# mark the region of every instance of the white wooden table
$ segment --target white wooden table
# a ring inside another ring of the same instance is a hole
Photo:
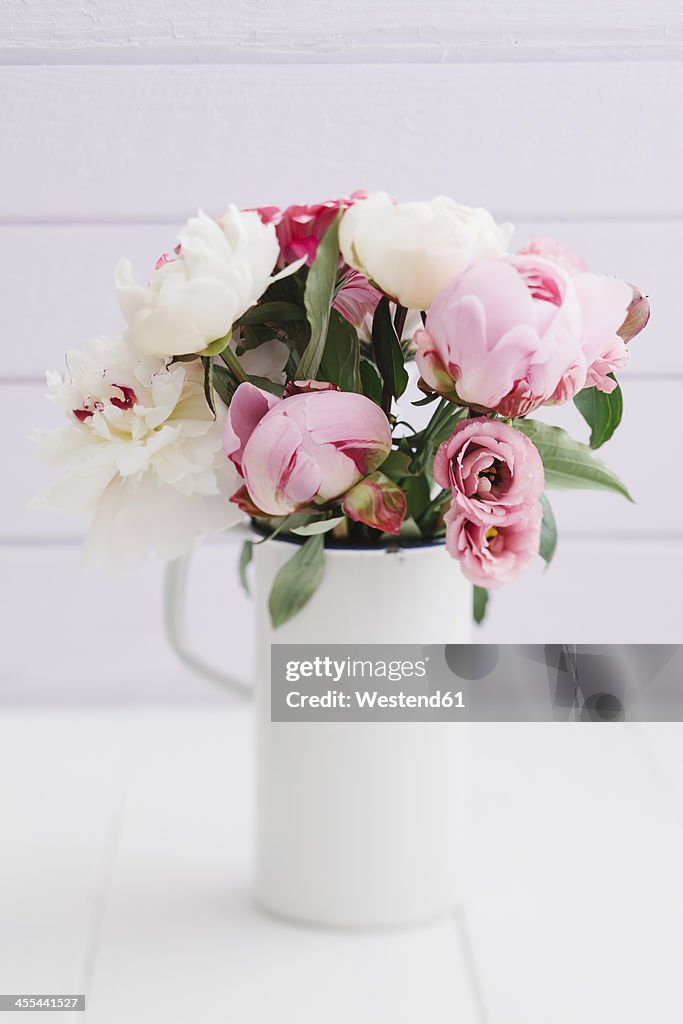
[[[449,919],[416,930],[352,934],[289,926],[264,916],[249,903],[251,720],[247,707],[62,710],[3,710],[0,722],[0,992],[87,993],[87,1013],[62,1013],[58,1019],[96,1024],[272,1024],[613,1024],[680,1024],[683,1011],[683,758],[680,726],[481,725],[472,727],[463,906]],[[27,1020],[10,1011],[0,1024]]]

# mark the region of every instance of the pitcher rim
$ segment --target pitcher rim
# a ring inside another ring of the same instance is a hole
[[[368,546],[348,544],[328,538],[325,545],[325,553],[331,555],[339,555],[363,553],[365,555],[379,556],[389,554],[397,554],[445,548],[445,538],[438,538],[415,541],[398,541],[379,546]],[[291,544],[299,546],[309,538],[302,536],[283,535],[272,538],[272,542]],[[251,533],[262,540],[266,534],[251,522],[250,529]]]

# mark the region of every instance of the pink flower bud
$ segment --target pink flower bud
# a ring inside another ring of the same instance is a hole
[[[343,503],[343,510],[350,518],[387,533],[398,535],[407,511],[407,500],[404,491],[395,483],[381,473],[377,472],[359,482],[346,496]]]
[[[633,297],[629,306],[625,320],[619,329],[617,333],[624,343],[628,343],[638,334],[642,331],[649,321],[650,315],[650,306],[647,296],[643,295],[636,286],[632,286]]]
[[[247,382],[238,386],[229,408],[224,438],[224,450],[243,476],[249,496],[256,507],[271,516],[282,516],[313,505],[323,505],[342,496],[381,465],[391,449],[391,432],[389,422],[380,408],[365,396],[333,390],[316,390],[278,400]]]

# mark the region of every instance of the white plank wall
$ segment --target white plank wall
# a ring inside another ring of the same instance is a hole
[[[662,219],[683,214],[683,139],[676,127],[683,93],[683,65],[672,62],[599,62],[585,63],[358,65],[350,74],[345,65],[182,66],[170,72],[166,66],[89,66],[7,67],[0,70],[0,120],[5,126],[0,151],[4,187],[0,193],[0,217],[11,221],[107,219],[180,220],[198,205],[218,211],[230,200],[246,205],[344,194],[356,188],[384,188],[402,198],[446,192],[514,218]]]
[[[49,480],[28,439],[32,425],[60,422],[42,396],[44,368],[62,365],[64,349],[119,325],[111,282],[114,261],[121,253],[132,257],[141,277],[197,206],[216,213],[229,201],[247,204],[326,198],[360,187],[384,187],[402,198],[448,193],[516,222],[519,242],[530,233],[552,233],[584,253],[594,268],[635,281],[652,296],[653,318],[648,333],[634,343],[632,365],[624,375],[626,411],[623,429],[603,454],[631,487],[637,504],[600,494],[557,494],[554,503],[563,534],[556,564],[546,573],[539,567],[494,599],[482,640],[535,642],[572,633],[580,639],[622,640],[626,620],[630,639],[671,642],[679,640],[679,572],[683,569],[682,476],[676,469],[683,393],[683,252],[682,10],[674,0],[622,0],[617,12],[599,0],[509,0],[349,3],[158,0],[134,7],[124,0],[8,0],[0,8],[0,250],[2,363],[0,370],[3,501],[0,507],[0,592],[7,631],[0,674],[0,700],[209,700],[211,691],[187,679],[164,648],[159,609],[160,568],[152,563],[134,577],[79,577],[78,546],[83,524],[47,513],[25,512],[25,501]],[[226,606],[235,618],[240,670],[248,671],[249,606],[234,582],[235,543],[206,545],[197,560],[196,593],[205,595],[195,628],[217,657],[224,657]],[[582,438],[586,430],[571,409],[549,414]],[[133,688],[126,669],[132,650],[144,670]],[[42,644],[27,642],[36,621],[41,623]],[[65,608],[75,632],[64,636]]]
[[[497,60],[626,58],[645,59],[676,59],[681,53],[683,38],[680,7],[675,0],[658,0],[644,5],[641,0],[621,0],[617,11],[603,0],[543,0],[498,0],[484,4],[477,0],[424,0],[419,5],[410,0],[380,0],[370,5],[357,0],[341,5],[328,0],[300,0],[296,2],[244,0],[229,3],[213,0],[191,5],[181,0],[154,0],[135,6],[124,0],[6,0],[0,11],[0,32],[5,60],[29,64],[49,61],[154,63],[273,62],[343,62]]]
[[[81,522],[24,508],[50,478],[28,439],[33,424],[59,425],[57,414],[43,398],[45,368],[62,366],[64,350],[119,326],[111,273],[117,256],[130,255],[141,278],[194,210],[333,197],[360,187],[385,188],[403,199],[447,193],[516,223],[519,243],[530,233],[555,235],[584,254],[594,268],[637,283],[652,296],[653,318],[624,375],[624,427],[603,453],[633,491],[635,505],[609,495],[556,493],[553,502],[562,532],[555,562],[547,572],[540,563],[493,599],[479,639],[488,642],[680,642],[683,545],[680,411],[683,406],[683,189],[683,9],[678,0],[381,0],[194,0],[4,0],[0,5],[0,436],[2,440],[0,524],[0,706],[0,726],[3,796],[0,890],[4,927],[0,987],[86,991],[97,1024],[162,1020],[318,1020],[331,990],[336,1003],[322,1014],[331,1021],[460,1021],[464,1024],[560,1024],[680,1020],[681,789],[679,729],[608,730],[482,726],[473,745],[466,903],[459,931],[442,924],[417,935],[342,936],[274,926],[248,910],[246,895],[250,734],[247,710],[179,666],[164,642],[161,608],[162,568],[151,562],[134,575],[81,573]],[[252,668],[252,605],[237,585],[238,534],[200,546],[190,581],[191,633],[207,657],[248,679]],[[547,413],[580,438],[587,432],[572,408]],[[36,710],[39,704],[102,704],[105,710]],[[107,705],[182,705],[115,711]],[[337,998],[339,971],[348,982]]]

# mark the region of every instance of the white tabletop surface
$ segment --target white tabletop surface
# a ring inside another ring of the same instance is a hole
[[[57,1020],[95,1024],[440,1024],[679,1024],[683,1016],[683,727],[675,725],[477,725],[470,734],[468,827],[464,833],[463,903],[450,918],[419,929],[359,934],[291,926],[268,918],[251,905],[249,893],[251,719],[248,707],[2,711],[0,729],[0,993],[87,993],[87,1013],[61,1013]],[[0,1024],[27,1019],[10,1011]]]

